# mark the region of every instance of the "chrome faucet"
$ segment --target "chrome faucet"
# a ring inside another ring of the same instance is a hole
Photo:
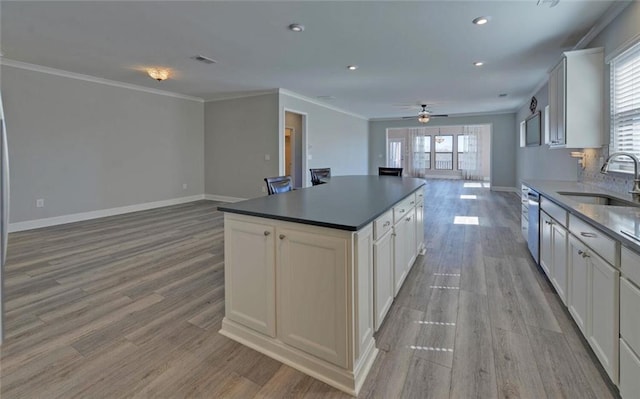
[[[632,159],[634,163],[634,184],[632,190],[628,193],[631,193],[634,201],[640,201],[640,176],[638,172],[640,161],[635,155],[627,152],[616,152],[608,156],[605,162],[601,168],[600,173],[607,174],[609,167],[609,163],[611,159],[620,156],[626,156]]]

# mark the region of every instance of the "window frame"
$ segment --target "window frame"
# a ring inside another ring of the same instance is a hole
[[[618,141],[626,139],[620,136],[620,126],[623,123],[618,123],[619,118],[628,122],[640,118],[640,100],[636,107],[635,98],[640,96],[640,84],[636,85],[640,80],[640,68],[634,68],[630,75],[623,78],[619,78],[619,74],[625,72],[618,69],[630,68],[629,62],[640,66],[640,40],[610,60],[610,91],[609,136],[609,155],[615,152],[624,151],[631,152],[640,158],[640,133],[633,128],[637,128],[634,122],[630,136],[632,151],[624,148],[619,149]],[[618,79],[626,81],[630,79],[634,82],[630,85],[632,90],[631,95],[633,97],[631,109],[623,111],[619,109],[618,99],[616,94],[620,89]],[[611,166],[610,171],[627,175],[633,173],[633,162],[629,159],[625,157],[611,160]]]

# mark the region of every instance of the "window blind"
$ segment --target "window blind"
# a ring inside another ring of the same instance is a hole
[[[610,153],[622,151],[632,153],[640,158],[640,42],[636,44],[613,60],[611,64],[611,124]],[[619,171],[633,171],[633,165],[631,161],[625,158],[618,158],[613,166],[618,166]]]

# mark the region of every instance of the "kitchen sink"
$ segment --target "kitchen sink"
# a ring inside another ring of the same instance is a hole
[[[571,192],[558,192],[558,194],[562,195],[574,201],[587,204],[628,207],[640,207],[640,203],[625,200],[605,194],[593,193]]]

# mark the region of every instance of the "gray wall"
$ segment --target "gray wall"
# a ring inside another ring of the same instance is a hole
[[[544,144],[534,147],[527,147],[519,148],[519,140],[516,144],[517,162],[517,184],[520,184],[522,179],[537,179],[554,180],[577,181],[578,175],[578,169],[577,160],[569,156],[570,152],[576,149],[551,149],[548,145]],[[538,109],[542,112],[541,116],[542,126],[542,142],[544,143],[544,122],[545,114],[544,109],[548,102],[548,88],[546,84],[535,94],[538,104]],[[526,119],[532,113],[529,109],[529,102],[519,109],[516,115],[515,128],[519,133],[520,126],[520,122]]]
[[[484,115],[443,118],[434,118],[428,123],[429,127],[439,126],[488,124],[492,125],[491,140],[491,185],[497,187],[516,188],[516,159],[514,149],[518,142],[518,132],[515,128],[515,114],[511,113],[505,114]],[[377,167],[384,166],[386,153],[386,128],[421,127],[415,120],[384,120],[369,122],[369,174],[377,174]]]
[[[263,195],[264,181],[265,177],[278,175],[278,136],[279,130],[278,107],[278,93],[257,96],[209,102],[205,103],[205,132],[204,137],[205,159],[205,192],[209,194],[240,198],[251,198]],[[265,160],[265,155],[269,155],[270,160]]]
[[[280,94],[280,115],[284,115],[284,109],[307,114],[307,154],[312,156],[308,163],[308,168],[317,168],[330,167],[332,175],[366,175],[368,171],[368,120],[328,108],[302,99],[285,94]],[[305,179],[308,185],[311,177],[306,172]]]
[[[203,193],[203,117],[204,103],[4,66],[2,66],[2,88],[10,150],[11,194],[11,222],[17,222],[170,199]],[[36,198],[45,198],[45,208],[36,208]],[[187,190],[182,189],[183,182],[189,186]]]

